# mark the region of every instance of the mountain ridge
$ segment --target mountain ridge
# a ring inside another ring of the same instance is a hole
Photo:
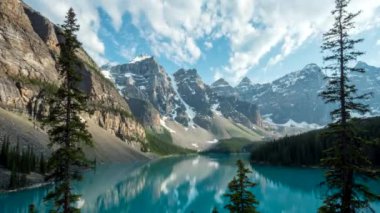
[[[2,51],[0,55],[0,107],[14,114],[20,113],[27,118],[24,123],[37,123],[49,110],[47,101],[49,95],[53,95],[60,83],[60,77],[56,67],[60,50],[58,44],[61,38],[59,27],[21,1],[15,0],[2,0],[0,4],[0,47]],[[104,77],[95,63],[83,49],[78,49],[77,55],[81,62],[77,69],[83,76],[79,88],[89,96],[89,102],[94,114],[82,114],[83,118],[108,132],[111,136],[130,145],[121,148],[127,155],[128,149],[142,149],[146,144],[144,128],[131,116],[131,111],[127,103],[111,82]],[[103,148],[111,148],[111,144],[104,144]],[[94,137],[95,144],[103,143]],[[28,137],[31,144],[37,142]],[[108,157],[103,155],[102,160]]]

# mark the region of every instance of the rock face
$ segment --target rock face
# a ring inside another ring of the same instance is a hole
[[[380,113],[380,68],[372,66],[369,65],[363,62],[358,62],[356,66],[357,68],[361,68],[364,69],[365,73],[364,74],[360,73],[352,73],[349,77],[353,84],[355,84],[357,89],[358,89],[358,94],[371,93],[372,93],[372,97],[370,99],[363,101],[364,103],[369,105],[371,110],[371,114],[375,115],[379,115]]]
[[[146,126],[161,126],[160,117],[164,120],[169,119],[174,120],[184,126],[185,128],[190,127],[199,126],[207,130],[212,131],[213,121],[214,116],[223,116],[233,121],[244,125],[251,129],[255,125],[261,125],[260,114],[256,105],[234,98],[237,94],[236,90],[228,84],[225,80],[221,79],[210,86],[204,83],[195,69],[181,69],[174,73],[172,79],[166,72],[151,56],[140,56],[129,63],[112,67],[108,65],[102,67],[103,71],[106,75],[110,74],[121,92],[128,100],[134,115]]]
[[[236,96],[237,94],[235,90],[236,89],[229,85],[229,83],[222,78],[220,78],[220,79],[216,81],[212,84],[211,83],[211,87],[214,93],[218,96],[228,96],[226,97],[232,96]]]
[[[36,118],[47,112],[45,101],[46,97],[60,84],[59,75],[56,68],[58,55],[60,51],[57,46],[59,39],[58,33],[59,29],[47,19],[40,14],[18,0],[2,0],[0,3],[0,107],[12,111],[18,111]],[[90,118],[97,120],[100,126],[112,132],[117,136],[129,142],[145,142],[145,133],[143,127],[131,118],[131,113],[128,104],[109,80],[105,79],[96,65],[82,48],[77,53],[82,62],[79,71],[83,77],[80,88],[89,95],[91,104],[96,112]]]
[[[276,123],[285,123],[290,120],[298,122],[302,122],[322,124],[326,124],[329,120],[329,108],[318,95],[320,91],[322,91],[325,85],[324,75],[319,67],[314,64],[309,64],[299,71],[288,74],[283,77],[268,84],[250,84],[246,78],[236,87],[242,100],[247,100],[250,102],[258,104],[261,113],[268,116]]]
[[[247,100],[258,105],[261,112],[271,118],[275,123],[282,124],[290,121],[294,121],[298,123],[306,122],[311,124],[314,123],[324,125],[331,121],[329,113],[334,106],[325,104],[323,100],[318,95],[326,86],[325,76],[317,65],[313,64],[309,64],[299,71],[290,73],[279,79],[267,84],[252,84],[249,79],[245,78],[238,84],[236,88],[242,100]],[[380,115],[380,68],[374,67],[359,61],[355,67],[364,69],[366,73],[352,73],[348,76],[351,82],[356,85],[359,94],[368,93],[372,93],[373,97],[363,102],[370,106],[372,115]]]
[[[206,129],[210,129],[211,125],[211,119],[213,115],[211,108],[211,100],[212,92],[208,85],[205,84],[197,73],[196,69],[183,70],[185,69],[181,69],[174,73],[175,83],[178,93],[183,101],[187,104],[187,110],[191,112],[192,116],[191,119],[198,125]]]
[[[236,87],[236,91],[241,92],[239,93],[244,93],[250,90],[251,88],[252,90],[252,83],[250,79],[246,77],[244,77]]]
[[[172,79],[161,66],[157,63],[153,57],[147,56],[140,56],[129,63],[115,66],[102,66],[103,73],[108,73],[112,76],[121,93],[126,97],[134,115],[138,118],[140,122],[147,126],[160,126],[160,116],[164,119],[168,118],[176,121],[186,127],[196,125],[209,130],[212,125],[212,119],[215,114],[214,110],[219,110],[222,115],[232,120],[243,124],[250,128],[255,124],[260,124],[260,118],[258,109],[253,103],[245,103],[241,100],[225,98],[236,94],[235,90],[227,82],[222,79],[211,86],[206,85],[202,80],[195,69],[181,69],[174,73]],[[246,109],[241,108],[244,104],[249,105]],[[214,108],[218,104],[218,109]]]
[[[186,112],[184,104],[180,100],[172,85],[171,79],[162,67],[157,63],[153,57],[145,56],[141,56],[126,64],[115,66],[108,69],[114,79],[120,90],[123,95],[133,102],[137,99],[142,100],[150,104],[157,110],[160,115],[172,118],[186,126],[188,125],[188,116]],[[146,118],[140,117],[144,115],[143,111],[150,109],[144,109],[139,110],[135,107],[135,114],[141,115],[137,117],[146,124]],[[157,120],[152,120],[155,125]],[[155,112],[151,111],[149,112],[153,113]],[[153,118],[155,117],[152,113]]]

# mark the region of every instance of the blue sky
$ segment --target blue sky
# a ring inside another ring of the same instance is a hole
[[[309,63],[316,63],[322,65],[322,56],[320,48],[322,34],[331,26],[332,19],[330,13],[334,5],[334,0],[294,0],[290,1],[280,0],[241,0],[237,1],[225,0],[102,0],[25,0],[25,2],[56,23],[62,23],[66,12],[69,7],[73,7],[77,14],[81,29],[79,33],[79,38],[90,55],[101,65],[105,63],[126,63],[134,57],[141,54],[153,55],[156,59],[170,74],[181,68],[196,68],[207,83],[211,83],[219,77],[223,77],[232,84],[238,83],[241,78],[248,76],[253,82],[260,83],[269,82],[289,72],[301,69]],[[352,36],[365,38],[365,42],[358,47],[368,54],[359,59],[373,65],[380,66],[380,0],[353,0],[349,10],[356,11],[361,9],[362,13],[357,20],[357,27]]]

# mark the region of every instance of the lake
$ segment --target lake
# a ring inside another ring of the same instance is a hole
[[[75,185],[76,190],[82,194],[82,199],[79,203],[83,212],[136,212],[140,213],[169,212],[191,212],[198,213],[210,212],[214,206],[218,208],[219,212],[226,212],[223,208],[227,201],[223,195],[226,191],[227,185],[235,174],[236,170],[235,164],[237,159],[243,159],[248,166],[247,155],[220,155],[200,156],[194,155],[183,157],[170,157],[143,164],[124,165],[120,164],[101,165],[94,171],[85,172],[84,181]],[[318,185],[323,179],[323,172],[319,169],[282,167],[255,165],[249,167],[254,171],[250,177],[253,181],[258,182],[258,186],[252,189],[260,203],[259,208],[260,212],[272,212],[276,213],[283,212],[315,212],[322,202],[323,191]],[[40,212],[47,212],[48,208],[43,200],[50,186],[48,186],[16,192],[0,194],[0,213],[15,212],[27,212],[29,203],[34,203]],[[380,184],[371,183],[371,187],[380,193]],[[380,213],[380,203],[372,204],[376,211]]]

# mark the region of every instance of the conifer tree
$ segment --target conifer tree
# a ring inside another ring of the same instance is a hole
[[[80,210],[74,207],[74,203],[79,199],[80,195],[74,193],[72,189],[72,180],[81,180],[81,169],[90,166],[89,162],[86,158],[82,148],[85,145],[92,145],[92,141],[90,133],[86,130],[86,124],[80,120],[80,113],[86,111],[86,105],[87,97],[79,88],[79,83],[81,79],[81,75],[78,71],[81,65],[77,57],[76,52],[81,45],[77,38],[76,33],[79,29],[74,11],[71,7],[67,13],[65,23],[61,25],[63,38],[59,45],[61,50],[59,58],[59,70],[63,81],[60,87],[50,101],[51,109],[49,116],[45,119],[44,124],[51,126],[48,132],[50,140],[50,145],[56,147],[53,152],[48,162],[49,174],[47,178],[55,181],[55,186],[53,190],[49,192],[45,199],[48,200],[54,200],[55,207],[55,211],[60,212],[76,212]]]
[[[335,0],[336,6],[332,12],[335,21],[333,27],[325,34],[322,49],[328,55],[323,58],[327,65],[325,69],[329,71],[327,79],[328,83],[327,88],[320,94],[326,103],[331,103],[338,107],[331,112],[332,122],[325,136],[329,139],[333,141],[332,147],[326,150],[327,157],[321,160],[322,166],[327,168],[325,184],[327,185],[328,189],[324,204],[320,209],[320,212],[334,212],[351,213],[363,208],[369,208],[369,202],[380,198],[371,192],[359,179],[377,178],[378,173],[374,170],[364,151],[367,142],[359,136],[350,121],[350,113],[355,112],[364,113],[368,112],[368,106],[361,103],[359,101],[369,98],[369,94],[358,95],[356,87],[350,82],[349,73],[364,73],[363,69],[350,66],[363,52],[355,50],[355,45],[363,40],[351,38],[350,32],[354,27],[353,19],[361,13],[352,13],[347,11],[347,7],[351,0]]]
[[[15,168],[12,168],[10,178],[9,184],[8,188],[11,189],[16,188],[18,185],[18,176],[16,171]]]
[[[40,157],[39,166],[39,171],[41,174],[45,174],[46,172],[46,164],[45,159],[43,154],[41,153]]]
[[[229,198],[231,203],[227,204],[225,208],[234,213],[254,213],[258,212],[255,207],[260,203],[256,199],[253,193],[248,190],[257,185],[257,184],[250,181],[247,175],[248,174],[253,172],[246,168],[241,160],[238,160],[236,164],[238,168],[237,175],[233,179],[228,185],[229,192],[224,195]]]

